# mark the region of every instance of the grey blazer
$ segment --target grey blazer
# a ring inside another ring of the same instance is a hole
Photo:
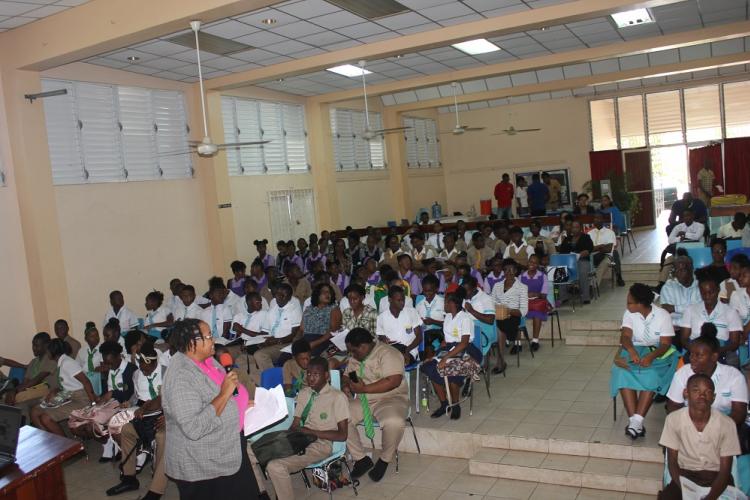
[[[164,380],[162,391],[162,405],[165,413],[166,433],[166,473],[170,478],[192,482],[206,480],[234,474],[239,470],[241,463],[241,446],[239,432],[239,416],[237,404],[231,398],[220,417],[210,403],[219,393],[220,387],[205,374],[192,360],[182,353],[176,353],[171,359]],[[215,360],[211,361],[219,368]]]

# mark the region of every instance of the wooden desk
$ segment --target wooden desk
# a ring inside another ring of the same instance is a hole
[[[66,500],[66,491],[62,466],[63,462],[77,454],[83,450],[83,445],[79,442],[40,430],[30,426],[23,426],[20,431],[15,464],[0,469],[0,498],[11,500]]]

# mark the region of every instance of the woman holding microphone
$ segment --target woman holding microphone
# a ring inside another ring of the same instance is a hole
[[[248,392],[238,382],[237,373],[227,372],[213,359],[214,345],[210,327],[201,320],[185,319],[175,323],[168,341],[175,352],[171,358],[162,389],[162,402],[166,420],[166,474],[176,481],[181,499],[186,500],[214,498],[258,498],[259,492],[247,454],[245,439],[243,435],[244,415],[249,403]]]

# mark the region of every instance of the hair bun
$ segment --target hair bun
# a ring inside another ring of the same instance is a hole
[[[706,322],[701,326],[700,337],[701,338],[712,340],[717,340],[717,336],[718,332],[717,327],[712,323]]]
[[[95,328],[96,327],[95,322],[91,321],[87,321],[85,324],[85,329]]]
[[[112,327],[118,327],[119,329],[120,323],[119,318],[113,317],[109,319],[107,323],[107,326]]]

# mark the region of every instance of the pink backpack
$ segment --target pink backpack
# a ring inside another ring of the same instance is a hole
[[[110,419],[120,410],[118,401],[113,399],[102,405],[97,405],[93,404],[81,409],[73,410],[69,416],[68,425],[71,429],[81,427],[87,425],[91,426],[94,435],[100,437],[108,435],[107,425]]]

